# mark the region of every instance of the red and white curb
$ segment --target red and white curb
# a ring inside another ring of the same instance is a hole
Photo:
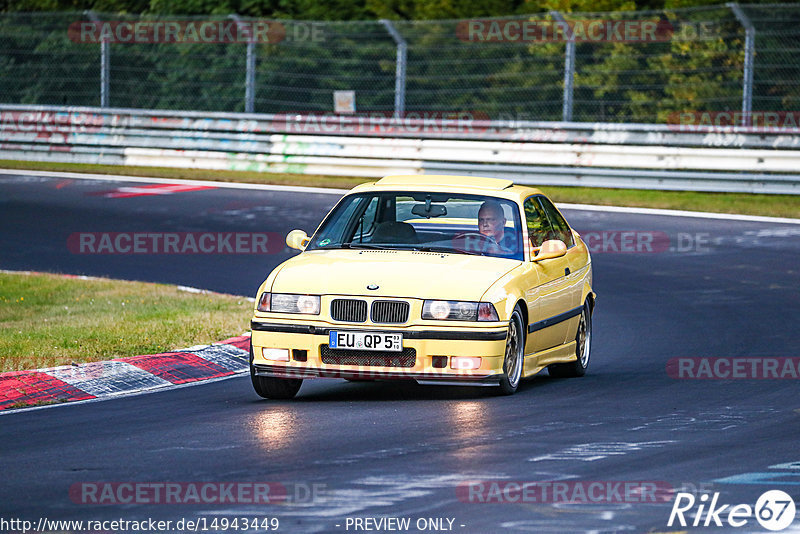
[[[213,344],[193,347],[171,352],[122,358],[105,361],[32,370],[0,373],[0,411],[17,408],[23,408],[75,401],[97,400],[227,377],[247,372],[249,368],[249,355],[250,333]]]

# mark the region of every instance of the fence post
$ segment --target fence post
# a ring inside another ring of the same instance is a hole
[[[407,49],[407,43],[389,20],[385,19],[379,20],[385,27],[397,45],[396,73],[395,88],[395,96],[394,113],[395,117],[401,117],[404,115],[405,101],[406,77]]]
[[[745,55],[743,79],[742,114],[742,126],[747,126],[751,124],[752,116],[752,93],[753,89],[755,29],[751,21],[736,2],[726,4],[733,12],[736,18],[745,29]]]
[[[248,39],[246,51],[246,69],[245,92],[245,113],[254,113],[255,83],[255,66],[256,60],[255,43],[255,39],[250,30],[250,27],[242,22],[241,18],[236,14],[230,14],[229,18],[233,20],[239,28],[241,28],[246,35]]]
[[[559,24],[563,24],[564,28],[563,35],[568,36],[565,53],[564,80],[562,115],[562,121],[567,122],[572,121],[573,109],[573,95],[575,62],[575,41],[573,33],[561,13],[552,9],[549,13]]]
[[[110,67],[110,52],[109,41],[104,38],[101,42],[100,89],[100,107],[109,107],[109,102]],[[85,13],[93,23],[99,25],[101,22],[99,18],[92,10],[87,10]]]

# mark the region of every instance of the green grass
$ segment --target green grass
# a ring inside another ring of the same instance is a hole
[[[246,298],[227,295],[187,293],[169,285],[101,279],[81,280],[46,274],[18,274],[0,273],[0,372],[23,370],[163,352],[199,344],[209,344],[248,331],[252,305]]]
[[[709,193],[685,191],[661,191],[630,189],[542,186],[541,189],[557,202],[642,207],[755,215],[800,218],[800,195],[774,195],[731,193]],[[178,179],[213,180],[227,182],[305,186],[347,189],[370,180],[365,178],[266,173],[247,171],[226,171],[148,167],[136,167],[64,163],[0,160],[0,168],[111,174]]]
[[[12,404],[7,407],[9,410],[26,408],[44,406],[52,405],[56,404],[60,404],[69,401],[66,399],[60,399],[56,400],[50,400],[28,401],[20,401]]]

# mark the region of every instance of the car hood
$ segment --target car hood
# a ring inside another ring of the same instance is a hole
[[[280,293],[334,294],[478,301],[488,288],[503,275],[521,263],[516,260],[458,254],[447,254],[411,251],[367,250],[329,250],[305,252],[287,261],[274,280],[271,291]],[[367,285],[378,285],[377,290],[368,290]]]

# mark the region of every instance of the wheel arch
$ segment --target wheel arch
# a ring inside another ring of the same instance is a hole
[[[529,313],[528,308],[526,303],[523,298],[518,298],[514,307],[519,306],[521,311],[523,324],[523,340],[527,340],[527,331],[529,323],[528,315]]]
[[[593,291],[589,291],[584,300],[585,303],[588,303],[589,307],[589,311],[590,315],[593,315],[593,311],[595,306],[596,295]]]

